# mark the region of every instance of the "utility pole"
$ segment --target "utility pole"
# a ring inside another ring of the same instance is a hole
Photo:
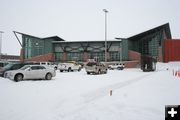
[[[102,10],[105,12],[105,62],[107,62],[107,15],[108,11],[105,9]]]
[[[0,59],[1,61],[2,49],[2,33],[5,33],[2,31],[0,31]]]

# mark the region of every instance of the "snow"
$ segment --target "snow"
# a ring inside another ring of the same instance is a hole
[[[143,72],[139,69],[124,69],[123,71],[115,70],[109,70],[107,74],[97,75],[87,75],[84,69],[79,72],[66,72],[60,73],[58,70],[56,76],[51,80],[40,80],[36,81],[28,80],[19,82],[15,82],[4,78],[0,78],[0,120],[120,120],[132,120],[136,119],[141,120],[164,120],[165,114],[165,105],[175,105],[180,104],[180,94],[177,92],[180,91],[180,77],[174,76],[172,70],[180,68],[180,62],[173,62],[169,63],[157,63],[157,71],[153,72]],[[109,95],[110,90],[112,90],[112,96]]]

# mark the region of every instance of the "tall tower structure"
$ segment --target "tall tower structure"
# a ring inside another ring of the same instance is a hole
[[[0,59],[1,61],[2,49],[2,33],[5,33],[2,31],[0,31]]]

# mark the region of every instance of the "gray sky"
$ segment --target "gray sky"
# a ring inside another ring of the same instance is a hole
[[[124,38],[132,36],[163,24],[169,22],[173,38],[180,39],[180,13],[177,11],[180,11],[180,0],[0,0],[0,31],[4,31],[3,36],[2,53],[17,55],[20,53],[20,46],[14,35],[12,31],[17,31],[39,37],[47,37],[56,35],[68,41],[79,40],[104,40],[104,13],[102,9],[106,9],[109,11],[108,16],[108,29],[107,38],[112,40],[116,37],[122,37]]]

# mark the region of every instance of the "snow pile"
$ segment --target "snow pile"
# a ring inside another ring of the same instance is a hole
[[[141,120],[164,120],[165,112],[165,105],[169,105],[180,104],[180,94],[177,92],[180,91],[180,77],[174,77],[171,70],[175,67],[173,66],[179,67],[180,63],[157,63],[157,71],[153,72],[143,72],[139,69],[126,69],[122,71],[116,70],[109,70],[107,74],[97,75],[87,75],[83,69],[81,72],[65,72],[61,73],[57,70],[57,76],[50,81],[41,80],[39,81],[22,81],[17,83],[4,78],[0,78],[0,120],[70,120],[119,120],[117,119],[126,120],[132,120],[136,119]],[[109,95],[110,90],[112,90],[112,96]]]

